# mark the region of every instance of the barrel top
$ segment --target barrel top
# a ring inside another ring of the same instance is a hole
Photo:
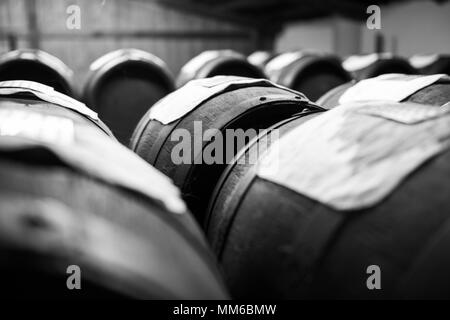
[[[344,60],[343,65],[344,69],[345,69],[350,72],[352,72],[366,68],[372,64],[379,60],[391,59],[395,56],[391,53],[386,52],[384,53],[376,53],[364,55],[355,55],[351,56]]]
[[[448,106],[441,108],[418,104],[383,101],[368,101],[342,105],[315,118],[291,131],[272,145],[268,153],[258,166],[258,176],[302,194],[338,210],[357,210],[374,206],[394,191],[407,177],[424,163],[450,147],[450,110]]]
[[[200,68],[202,66],[209,62],[218,58],[236,59],[241,60],[246,60],[245,56],[242,54],[233,50],[209,50],[201,53],[186,63],[182,68],[180,74],[195,74]]]
[[[177,87],[181,87],[191,80],[212,77],[210,76],[223,75],[248,76],[255,78],[265,78],[265,74],[261,68],[249,62],[246,56],[233,50],[209,50],[211,51],[206,51],[193,58],[182,67],[177,78],[176,83]],[[223,66],[229,67],[231,65],[240,67],[229,75],[224,70],[223,74],[217,73],[217,69]]]
[[[232,76],[217,76],[210,78],[193,80],[181,88],[165,97],[151,108],[145,117],[147,121],[154,119],[164,124],[168,124],[179,119],[209,99],[219,94],[238,88],[257,86],[276,87],[301,98],[305,102],[311,103],[304,95],[296,91],[275,84],[265,79],[256,79]]]
[[[450,61],[450,54],[423,54],[421,55],[415,55],[409,58],[409,61],[412,66],[418,69],[420,69],[428,67],[440,61]]]
[[[271,60],[274,56],[276,54],[268,51],[256,51],[247,57],[247,60],[254,65],[263,68],[265,64]]]
[[[55,104],[79,113],[95,121],[99,120],[98,115],[84,104],[68,96],[56,91],[51,87],[36,82],[23,80],[12,80],[10,81],[4,81],[0,82],[0,96],[5,96],[23,93],[29,93],[44,101]]]
[[[101,79],[108,73],[117,67],[130,62],[141,63],[153,68],[159,72],[163,79],[164,83],[170,91],[174,89],[174,81],[173,76],[165,62],[158,57],[148,52],[142,50],[131,48],[125,48],[110,52],[100,57],[92,63],[89,68],[90,72],[86,83],[84,87],[84,91],[85,99],[91,103],[94,103],[94,92],[95,88]]]
[[[306,56],[320,56],[321,54],[317,52],[313,51],[296,51],[292,52],[287,52],[279,55],[270,60],[267,64],[265,68],[265,72],[270,76],[281,69],[287,67],[296,61]]]

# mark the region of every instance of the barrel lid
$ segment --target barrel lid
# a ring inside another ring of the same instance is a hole
[[[276,84],[266,79],[256,79],[233,76],[217,76],[210,78],[193,80],[189,82],[181,88],[165,97],[152,107],[146,115],[146,122],[153,119],[158,121],[164,124],[168,124],[179,119],[206,101],[219,94],[239,88],[258,86],[276,87],[289,92],[301,98],[299,101],[303,101],[312,104],[303,94]]]
[[[367,79],[360,81],[353,86],[346,90],[344,94],[340,97],[339,102],[341,104],[352,102],[373,100],[371,101],[389,101],[400,102],[416,92],[444,78],[449,77],[444,74],[439,74],[426,76],[418,75],[390,74],[386,74],[373,78]]]
[[[294,129],[273,144],[258,166],[258,176],[304,195],[338,210],[357,210],[374,206],[390,194],[413,172],[428,160],[450,148],[450,109],[410,103],[401,103],[389,101],[369,101],[341,105],[313,119]]]

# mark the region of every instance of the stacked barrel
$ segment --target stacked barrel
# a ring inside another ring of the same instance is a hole
[[[228,295],[204,237],[172,182],[118,142],[110,130],[90,108],[60,92],[71,92],[63,72],[50,60],[40,59],[47,56],[40,52],[35,56],[14,53],[1,60],[0,77],[14,79],[0,82],[0,215],[1,224],[0,249],[2,258],[0,268],[5,276],[2,287],[11,297],[70,298],[204,299],[225,299]],[[127,71],[133,84],[134,72]],[[75,271],[82,278],[70,277]]]
[[[450,298],[450,284],[446,276],[450,239],[449,214],[450,168],[450,79],[445,57],[437,56],[406,59],[387,54],[348,57],[342,61],[338,56],[305,50],[285,53],[259,52],[248,57],[231,50],[207,51],[188,61],[174,81],[168,66],[159,58],[142,50],[124,49],[104,55],[92,64],[83,91],[83,102],[76,101],[69,68],[42,52],[10,53],[0,60],[0,85],[0,229],[0,250],[9,258],[0,262],[0,268],[11,275],[4,285],[18,296],[25,283],[34,285],[26,294],[43,296],[186,299],[247,298],[298,299],[325,298],[342,299]],[[83,291],[70,291],[64,286],[67,266],[76,266],[83,270]]]
[[[166,64],[159,58],[142,50],[132,49],[122,49],[107,54],[99,58],[91,64],[88,79],[85,84],[83,94],[85,102],[92,107],[111,128],[121,143],[128,145],[134,128],[150,106],[169,93],[174,90],[174,80]]]
[[[345,59],[343,63],[343,67],[352,74],[355,79],[360,80],[375,77],[384,74],[392,73],[409,74],[414,74],[418,71],[405,59],[394,55],[390,53],[376,53],[372,54],[351,56]]]
[[[256,78],[265,78],[264,72],[258,67],[248,62],[246,56],[233,50],[210,50],[202,53],[188,61],[181,69],[176,82],[178,87],[181,87],[191,80],[198,79],[207,78],[220,75],[237,76]]]

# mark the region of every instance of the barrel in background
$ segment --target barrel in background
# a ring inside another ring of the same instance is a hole
[[[110,128],[121,143],[128,145],[133,131],[139,120],[152,105],[174,89],[173,79],[165,63],[157,57],[149,53],[135,49],[122,49],[104,55],[91,64],[89,77],[84,87],[84,100],[88,106],[95,110]]]
[[[178,88],[181,87],[191,80],[213,77],[219,75],[238,76],[252,78],[266,78],[264,72],[258,67],[247,61],[246,57],[242,54],[232,50],[209,50],[211,51],[206,51],[193,58],[183,66],[178,76],[176,83]]]
[[[417,55],[410,58],[409,61],[420,73],[425,74],[439,74],[441,73],[450,75],[450,55],[440,54],[435,54],[433,55]]]
[[[200,223],[204,223],[205,212],[213,189],[226,165],[253,136],[274,124],[295,114],[310,110],[321,109],[312,104],[301,94],[275,85],[267,80],[257,80],[230,76],[196,80],[179,89],[151,109],[147,115],[143,117],[134,134],[132,141],[132,149],[149,163],[171,178],[180,189],[188,206]],[[216,140],[216,135],[206,139],[204,135],[208,131],[217,130],[224,149],[220,158],[210,163],[205,162],[204,157],[209,143]],[[187,151],[189,158],[186,162],[174,163],[173,154],[178,155],[180,146],[187,142],[191,150]],[[202,99],[191,95],[191,92],[203,92]],[[177,117],[165,117],[179,112],[176,110],[185,110]],[[226,135],[227,129],[239,136],[235,137]],[[159,117],[151,112],[158,109],[160,112]],[[190,137],[190,141],[185,141],[185,136]],[[185,109],[189,104],[191,108]]]
[[[267,63],[275,57],[281,54],[282,53],[276,53],[269,51],[255,51],[247,57],[248,61],[252,64],[258,67],[263,71]]]
[[[13,80],[24,80],[35,81],[53,88],[57,91],[72,97],[76,97],[76,93],[72,81],[73,74],[72,70],[56,57],[44,51],[35,49],[21,49],[12,51],[0,55],[0,81]]]
[[[370,78],[389,73],[412,74],[418,73],[416,69],[405,59],[401,57],[395,56],[389,53],[379,53],[381,54],[374,53],[374,54],[350,56],[344,60],[343,65],[344,69],[351,73],[355,79],[360,80]]]
[[[306,95],[310,100],[314,101],[331,89],[336,87],[351,80],[351,76],[342,67],[339,58],[329,55],[324,55],[317,52],[288,52],[275,57],[266,64],[265,70],[271,81],[298,91]]]

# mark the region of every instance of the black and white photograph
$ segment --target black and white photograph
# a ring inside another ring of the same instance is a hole
[[[4,300],[151,300],[150,319],[298,319],[302,303],[313,300],[450,300],[450,0],[0,0],[0,298]]]

